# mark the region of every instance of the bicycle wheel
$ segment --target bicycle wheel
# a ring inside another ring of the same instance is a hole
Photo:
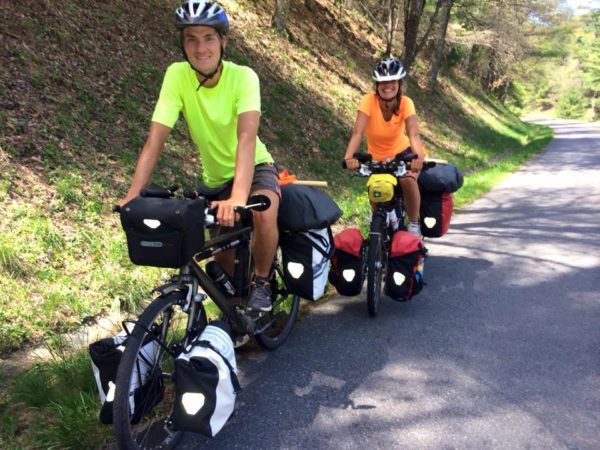
[[[372,220],[369,237],[367,257],[367,307],[369,315],[374,317],[378,314],[380,306],[383,273],[385,264],[383,247],[384,243],[384,236],[381,234],[384,232],[383,221],[383,217],[376,213]]]
[[[271,282],[271,287],[273,299],[273,307],[271,311],[265,314],[257,321],[257,325],[261,331],[255,335],[257,342],[262,346],[268,349],[274,350],[283,344],[291,332],[299,311],[300,297],[292,294],[288,292],[283,279],[283,274],[280,265],[276,263],[273,278]]]
[[[165,449],[172,448],[176,445],[181,434],[170,429],[170,416],[175,398],[173,379],[174,357],[180,351],[187,324],[188,314],[184,313],[179,306],[185,299],[185,293],[175,292],[170,294],[157,297],[144,311],[135,322],[135,326],[127,340],[117,374],[115,396],[113,407],[113,426],[117,443],[119,449],[133,450],[142,449]],[[159,385],[163,389],[162,402],[155,406],[156,400],[150,396],[139,399],[133,394],[135,386],[141,386],[145,384]],[[139,354],[142,347],[147,348],[148,342],[155,345],[151,360],[147,362],[149,368],[146,380],[141,379]],[[200,320],[205,320],[205,312],[201,307]],[[135,416],[143,415],[138,423],[133,424]]]

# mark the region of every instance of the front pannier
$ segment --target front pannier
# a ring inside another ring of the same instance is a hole
[[[285,231],[280,233],[280,242],[283,264],[283,276],[286,287],[290,293],[297,295],[304,299],[317,300],[324,294],[327,282],[331,256],[333,252],[333,239],[330,227],[311,230],[301,232],[293,232]]]
[[[148,266],[171,268],[178,268],[189,262],[195,253],[201,250],[204,243],[204,217],[205,201],[202,197],[192,200],[138,196],[126,204],[121,209],[121,222],[127,238],[127,242],[130,259],[134,264]]]
[[[127,333],[125,330],[113,337],[102,339],[89,345],[89,352],[92,363],[92,367],[100,398],[101,406],[99,418],[102,424],[113,424],[113,418],[112,409],[115,391],[115,384],[118,368],[127,341]],[[164,391],[164,385],[161,373],[151,373],[151,369],[155,367],[154,360],[159,350],[159,344],[154,340],[150,340],[141,347],[137,362],[133,370],[130,387],[130,401],[131,423],[136,424],[162,400]]]
[[[422,290],[424,284],[423,275],[424,263],[427,251],[421,239],[408,231],[396,231],[392,237],[390,252],[386,277],[386,295],[397,301],[408,301]]]
[[[329,281],[336,289],[339,294],[347,296],[354,296],[360,294],[363,286],[365,273],[365,261],[364,254],[365,248],[364,244],[365,240],[358,228],[348,228],[335,235],[334,240],[334,251],[331,261],[331,268],[329,274]]]
[[[177,357],[175,364],[175,393],[176,399],[172,418],[175,429],[181,431],[190,431],[213,437],[220,431],[234,411],[236,394],[241,389],[236,375],[237,369],[233,344],[230,334],[229,327],[224,321],[217,321],[209,324],[194,343]]]
[[[448,230],[453,210],[453,198],[452,193],[446,192],[421,192],[420,217],[420,222],[421,232],[423,236],[433,238],[442,237]]]

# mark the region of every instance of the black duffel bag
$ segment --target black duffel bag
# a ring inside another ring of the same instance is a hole
[[[146,197],[138,196],[123,206],[120,215],[122,226],[126,234],[129,256],[133,263],[139,265],[170,268],[178,268],[189,262],[195,253],[201,250],[204,244],[204,222],[205,200],[202,196],[193,200],[170,198]]]
[[[319,229],[323,229],[337,221],[342,215],[342,211],[331,197],[322,191],[314,187],[303,185],[288,184],[281,187],[282,195],[278,213],[278,225],[280,230],[293,232]]]
[[[448,192],[453,193],[462,187],[464,179],[462,172],[457,167],[450,163],[445,164],[437,164],[433,167],[423,171],[418,178],[418,185],[421,192]]]

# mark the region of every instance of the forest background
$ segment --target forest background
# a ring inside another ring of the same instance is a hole
[[[65,335],[106,317],[136,310],[166,272],[130,265],[122,231],[110,208],[128,187],[166,66],[182,58],[171,20],[176,0],[149,0],[136,6],[122,0],[83,3],[70,0],[0,2],[0,297],[0,446],[12,448],[99,448],[110,440],[110,431],[97,426],[98,405],[86,352],[73,347]],[[546,128],[521,121],[523,115],[597,121],[600,114],[600,13],[591,1],[577,14],[560,0],[222,0],[232,23],[227,59],[253,67],[261,79],[263,110],[260,134],[277,161],[302,179],[328,180],[330,193],[345,211],[337,229],[364,224],[368,209],[363,182],[342,171],[339,164],[349,138],[360,97],[373,89],[370,75],[374,61],[388,53],[401,57],[409,69],[407,93],[416,103],[423,140],[432,155],[450,160],[467,174],[464,187],[457,193],[457,209],[471,201],[546,145],[552,134]],[[172,135],[153,182],[194,187],[201,166],[181,120]],[[24,349],[41,344],[47,349],[48,360],[19,359]]]

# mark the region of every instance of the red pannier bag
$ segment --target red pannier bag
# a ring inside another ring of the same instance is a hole
[[[407,301],[420,292],[424,285],[423,274],[424,264],[427,252],[424,244],[422,240],[414,234],[407,231],[396,231],[392,237],[386,277],[385,291],[386,295],[397,301]]]
[[[335,248],[331,261],[331,268],[329,274],[329,281],[336,289],[339,294],[346,296],[354,296],[360,294],[364,282],[365,268],[365,260],[364,256],[365,248],[364,244],[365,240],[358,228],[349,228],[342,231],[334,236],[334,244]]]
[[[420,221],[421,232],[423,236],[433,238],[441,237],[448,231],[453,209],[453,197],[451,192],[421,192]]]

